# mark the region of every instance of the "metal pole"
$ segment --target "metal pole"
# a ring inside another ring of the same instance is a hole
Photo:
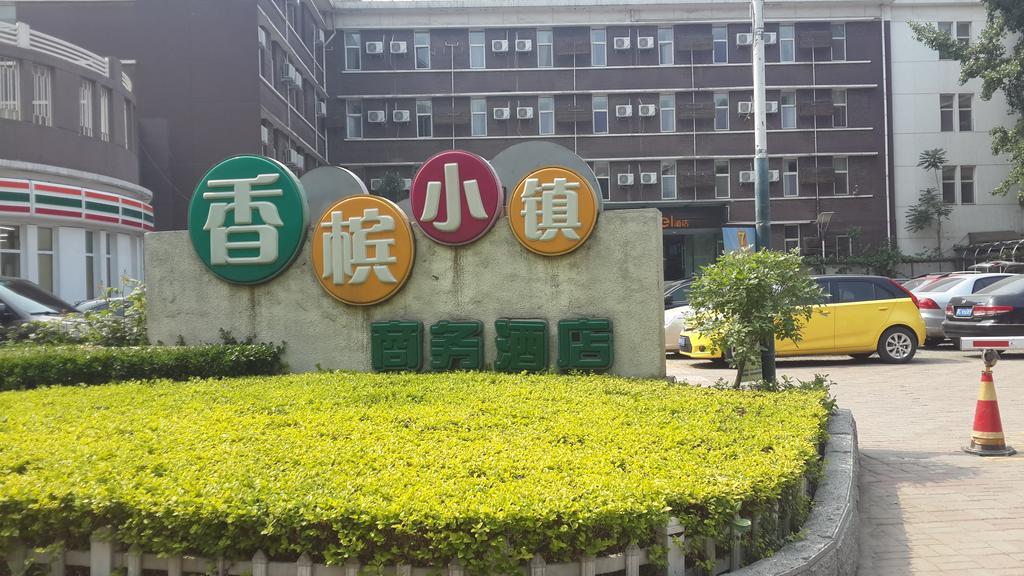
[[[758,250],[771,250],[771,241],[768,152],[767,147],[765,79],[764,38],[764,0],[751,0],[752,24],[753,95],[755,144],[754,171],[755,175],[755,201],[756,245]],[[771,382],[776,380],[774,338],[770,337],[765,344],[762,356],[762,378]]]

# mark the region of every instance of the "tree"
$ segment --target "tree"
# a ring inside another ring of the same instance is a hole
[[[741,250],[725,254],[714,263],[703,268],[701,275],[692,283],[689,301],[695,312],[690,323],[694,330],[707,337],[717,350],[728,351],[737,370],[735,386],[739,386],[744,367],[760,358],[763,343],[774,336],[777,341],[785,340],[800,341],[802,327],[811,317],[814,303],[823,301],[823,295],[817,283],[813,281],[802,265],[799,254],[765,250],[755,252]]]
[[[1024,103],[1024,20],[1024,3],[1019,0],[982,0],[987,9],[987,24],[975,43],[964,43],[930,25],[915,23],[910,24],[917,39],[932,48],[949,55],[961,63],[961,84],[973,79],[982,79],[982,99],[989,100],[996,91],[1003,91],[1010,108],[1019,118],[1013,127],[996,127],[991,132],[993,154],[1008,154],[1011,164],[1010,174],[991,193],[1003,196],[1016,187],[1019,200],[1024,203]]]
[[[388,170],[383,176],[380,188],[376,191],[377,195],[384,197],[395,202],[402,200],[406,193],[403,186],[402,180],[396,172]]]
[[[936,187],[921,190],[917,204],[910,206],[906,212],[907,220],[906,229],[911,232],[919,232],[935,226],[937,235],[936,252],[942,255],[942,220],[948,220],[952,212],[952,207],[945,203],[939,191],[941,187],[941,169],[948,162],[945,151],[940,148],[924,150],[920,155],[917,166],[934,172],[936,180]]]

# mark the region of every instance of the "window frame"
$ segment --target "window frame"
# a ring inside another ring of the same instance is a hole
[[[538,115],[538,134],[543,136],[556,134],[555,111],[554,96],[539,96],[537,105]],[[549,127],[546,131],[545,127],[546,122]]]
[[[847,61],[847,37],[846,22],[835,22],[830,24],[831,34],[831,61]],[[837,45],[841,47],[841,56],[837,58],[836,53]],[[837,30],[841,31],[841,36],[837,36]]]
[[[845,128],[849,127],[848,108],[848,90],[843,88],[832,89],[833,117],[833,128]],[[841,110],[842,117],[842,124],[837,124],[836,119]]]
[[[0,60],[0,119],[20,121],[21,117],[20,94],[21,89],[20,80],[20,60],[3,56]]]
[[[674,26],[662,26],[658,28],[657,35],[659,65],[663,66],[674,65]],[[666,45],[668,51],[666,59],[664,52]],[[667,33],[667,39],[663,39],[664,34]]]
[[[429,30],[415,30],[413,34],[414,36],[414,65],[415,69],[431,69],[431,39]],[[422,44],[423,35],[426,35],[426,42]],[[421,60],[421,50],[423,53],[425,60]]]
[[[783,198],[794,198],[799,197],[799,158],[795,157],[784,157],[782,167]],[[794,165],[794,170],[789,170],[791,161]],[[788,182],[792,181],[791,186]]]
[[[360,140],[364,137],[363,114],[363,102],[359,99],[347,99],[345,104],[346,108],[346,140]],[[353,134],[354,127],[357,127],[358,134]],[[270,145],[274,145],[272,141]],[[357,121],[353,122],[354,118]]]
[[[474,137],[486,137],[488,133],[487,119],[488,111],[487,99],[483,97],[475,97],[470,99],[471,129],[471,135]],[[479,126],[477,121],[483,119]],[[419,125],[416,130],[419,131]]]
[[[607,67],[607,29],[602,27],[591,27],[590,32],[591,58],[590,67]],[[600,55],[601,62],[597,63],[596,55]]]
[[[717,64],[729,63],[729,41],[728,26],[724,24],[712,24],[712,63]],[[723,55],[718,54],[720,48],[724,51]]]
[[[538,68],[550,68],[554,66],[553,35],[553,29],[549,28],[542,28],[537,30],[537,54]],[[546,41],[541,39],[547,36]]]
[[[795,130],[798,126],[798,120],[796,106],[796,91],[782,91],[780,94],[780,125],[783,130]],[[786,104],[787,97],[791,99],[791,104]],[[786,122],[789,115],[790,121]]]
[[[661,160],[659,172],[659,183],[662,200],[674,200],[678,198],[678,193],[677,174],[678,172],[675,160]]]
[[[480,28],[476,30],[469,30],[468,35],[469,57],[469,69],[486,69],[486,63],[487,59],[486,55],[487,51],[486,32]]]
[[[80,128],[80,134],[87,137],[92,137],[94,132],[93,115],[93,96],[95,91],[94,84],[91,80],[81,79],[79,96]]]
[[[417,138],[433,138],[432,100],[426,99],[417,99],[415,104],[417,133]],[[429,129],[427,134],[423,134],[421,130],[423,127],[421,117],[427,119],[427,123],[426,125]],[[425,112],[421,112],[421,108],[425,110]]]
[[[973,165],[960,165],[958,169],[959,171],[958,183],[959,189],[959,203],[962,205],[972,205],[976,204],[976,178],[977,166]],[[965,200],[965,196],[964,192],[965,184],[969,184],[970,192],[970,200]],[[965,169],[969,169],[970,175],[969,179],[965,178]]]
[[[730,96],[728,92],[715,92],[713,96],[714,110],[714,131],[728,131],[730,128]],[[720,126],[720,119],[723,120],[724,127]],[[724,99],[724,106],[721,102],[721,99]]]
[[[52,126],[52,69],[47,66],[39,64],[33,64],[33,123],[44,126]]]
[[[852,240],[849,234],[838,234],[834,237],[835,247],[835,257],[852,257]],[[841,239],[845,240],[846,249],[844,254],[842,254],[841,246],[842,244]]]
[[[941,169],[941,198],[943,203],[953,205],[958,203],[958,192],[957,188],[958,178],[958,171],[956,165],[944,165]],[[950,197],[947,200],[947,189],[950,193]]]
[[[957,132],[974,132],[973,113],[973,93],[958,93],[956,98],[957,120]],[[964,127],[965,111],[968,127],[966,130]],[[965,96],[968,104],[966,108],[963,105]]]
[[[731,162],[727,159],[714,159],[714,166],[715,188],[715,198],[720,199],[731,198]],[[725,192],[723,196],[720,192],[720,182],[724,181]],[[721,173],[718,169],[724,165],[725,171]],[[723,176],[726,178],[721,178]]]
[[[362,53],[361,34],[359,31],[343,31],[343,41],[345,61],[344,66],[346,71],[357,71],[361,70],[361,57]]]
[[[113,94],[110,87],[100,86],[99,91],[100,124],[99,129],[99,137],[101,141],[109,142],[111,138],[111,123]]]
[[[610,201],[611,196],[610,179],[610,161],[594,161],[593,169],[600,188],[599,192],[601,195],[603,200]]]
[[[663,93],[659,95],[659,130],[663,133],[674,133],[677,129],[676,106],[676,95],[673,93]],[[666,119],[670,120],[670,129],[666,129]],[[667,107],[666,102],[669,104]]]
[[[36,245],[37,277],[36,283],[45,290],[53,293],[58,281],[57,274],[56,237],[54,228],[47,226],[36,226],[36,233],[37,240]],[[49,249],[44,248],[44,233],[48,235],[49,243]],[[44,282],[43,272],[44,268],[48,268],[48,283]],[[45,266],[44,267],[44,262],[48,262]]]
[[[791,63],[796,62],[795,35],[795,25],[791,23],[789,24],[780,24],[779,29],[779,63]],[[788,59],[786,48],[788,45]]]
[[[801,237],[800,224],[785,224],[783,227],[783,238],[784,240],[783,247],[786,252],[790,252],[795,249],[799,251],[801,248]],[[796,230],[796,237],[790,236],[790,230]],[[791,248],[791,241],[796,243]]]
[[[26,256],[25,249],[27,243],[22,235],[26,234],[27,225],[0,221],[0,227],[5,231],[3,235],[8,237],[9,241],[0,239],[0,275],[16,277],[22,277],[22,271],[26,268],[23,265]],[[12,258],[15,263],[15,268],[13,271],[4,267]]]
[[[838,196],[850,196],[849,177],[849,156],[834,156],[832,160],[833,162],[833,195]],[[846,191],[840,192],[839,189],[840,176],[844,184],[843,186]],[[844,165],[844,169],[840,170],[837,163],[841,161]]]
[[[595,134],[608,134],[610,127],[610,121],[608,113],[608,99],[607,95],[592,95],[591,99],[592,119],[592,132]],[[603,114],[603,119],[604,129],[601,131],[598,130],[598,117],[599,113]],[[599,101],[604,103],[602,107],[597,106]]]

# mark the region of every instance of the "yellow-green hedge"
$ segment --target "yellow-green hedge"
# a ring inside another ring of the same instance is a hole
[[[473,571],[502,572],[539,550],[549,562],[621,549],[630,542],[648,546],[669,515],[681,516],[690,539],[724,534],[736,508],[765,506],[798,481],[815,462],[827,415],[822,391],[748,392],[707,389],[608,377],[477,373],[402,375],[320,373],[208,381],[131,383],[87,388],[58,388],[0,393],[0,537],[17,537],[33,545],[85,543],[91,530],[110,524],[121,541],[155,552],[247,558],[260,548],[273,557],[292,557],[304,551],[332,563],[355,557],[366,563],[444,564],[457,556]]]

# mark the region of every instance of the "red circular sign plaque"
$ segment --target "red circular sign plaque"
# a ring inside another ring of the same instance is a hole
[[[504,198],[499,178],[489,162],[477,155],[461,150],[441,152],[427,160],[415,175],[410,192],[410,201],[414,218],[425,234],[437,243],[448,245],[464,245],[479,239],[494,225],[502,211]]]

